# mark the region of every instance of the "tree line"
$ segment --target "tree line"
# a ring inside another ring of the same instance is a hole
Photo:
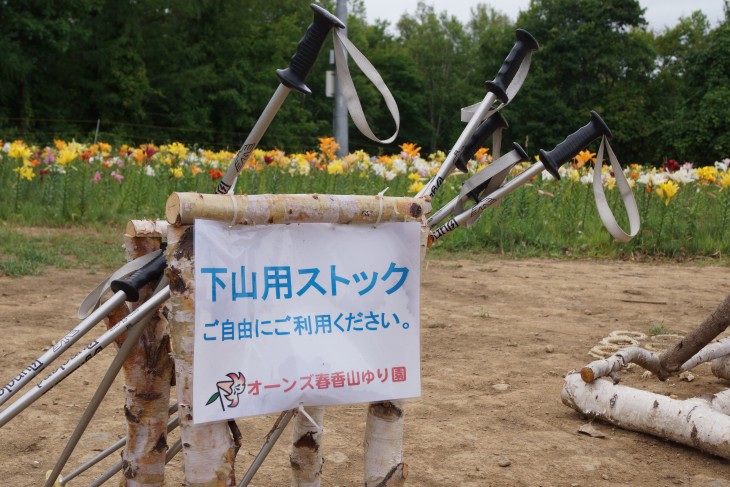
[[[730,7],[725,0],[725,18],[714,27],[699,10],[660,32],[649,30],[638,0],[533,0],[515,21],[485,3],[476,4],[467,23],[423,3],[392,26],[383,21],[367,22],[363,0],[351,0],[347,35],[378,69],[399,104],[402,130],[391,147],[376,146],[350,127],[350,148],[392,153],[403,141],[415,142],[427,151],[448,150],[463,130],[458,110],[485,97],[484,82],[493,78],[513,44],[515,28],[528,30],[540,43],[524,86],[504,113],[510,125],[505,142],[518,141],[531,153],[548,149],[588,121],[590,109],[600,113],[612,129],[616,148],[622,161],[659,164],[667,159],[707,164],[730,155]],[[0,3],[0,139],[19,137],[46,144],[54,138],[89,140],[99,127],[100,140],[132,143],[180,141],[190,145],[237,149],[278,85],[274,70],[285,68],[312,16],[307,2],[296,0],[25,0]],[[325,97],[325,71],[329,69],[329,39],[306,81],[314,95],[290,94],[260,145],[294,152],[316,147],[317,138],[332,134],[333,100]],[[393,123],[376,90],[353,68],[353,77],[370,123],[381,137],[393,132]],[[334,13],[334,1],[326,0],[320,4]]]

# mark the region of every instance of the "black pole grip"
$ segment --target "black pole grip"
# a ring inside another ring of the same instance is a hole
[[[605,135],[608,139],[612,138],[612,134],[609,128],[603,120],[595,111],[591,111],[591,119],[589,123],[579,129],[568,137],[549,152],[540,149],[539,154],[540,160],[543,164],[548,172],[557,179],[560,179],[558,169],[565,163],[571,160],[594,140],[599,137]]]
[[[530,33],[522,29],[517,29],[515,33],[517,39],[512,49],[503,63],[494,80],[485,82],[486,90],[492,93],[503,103],[508,103],[507,88],[514,78],[522,62],[529,52],[539,50],[539,44]]]
[[[127,295],[127,301],[134,302],[139,301],[139,290],[145,285],[159,278],[162,274],[166,266],[166,261],[164,253],[163,253],[124,279],[115,280],[109,285],[114,293],[122,291]]]
[[[482,122],[474,132],[461,153],[454,163],[456,168],[463,172],[468,172],[467,165],[469,161],[474,155],[479,148],[483,146],[484,142],[499,128],[507,128],[508,124],[500,112],[496,112]]]
[[[309,5],[314,12],[314,19],[297,45],[297,49],[292,57],[288,68],[275,70],[281,83],[287,87],[307,95],[311,94],[311,90],[305,85],[305,80],[315,61],[324,42],[332,27],[345,28],[344,24],[334,15],[316,4]]]
[[[475,188],[475,189],[468,193],[468,197],[472,199],[473,201],[478,202],[481,200],[481,193],[486,189],[491,179],[490,179]],[[513,142],[512,149],[517,151],[521,159],[517,162],[525,162],[529,161],[529,157],[526,151],[519,143]]]

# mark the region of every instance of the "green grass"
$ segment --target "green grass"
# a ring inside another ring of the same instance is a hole
[[[437,256],[489,253],[517,257],[699,260],[727,264],[730,253],[730,190],[721,191],[716,185],[684,185],[668,205],[643,186],[637,186],[634,192],[641,219],[641,232],[627,244],[617,244],[604,228],[596,210],[592,189],[580,183],[567,180],[543,181],[538,178],[519,188],[502,200],[498,206],[488,208],[471,228],[459,228],[436,242],[428,253]],[[0,245],[0,272],[6,275],[36,274],[45,265],[63,267],[97,258],[94,243],[110,228],[121,228],[130,219],[163,217],[167,196],[175,191],[213,192],[215,184],[206,171],[180,179],[172,178],[166,168],[158,168],[155,176],[146,176],[144,167],[129,163],[124,170],[124,180],[119,182],[107,176],[96,184],[90,179],[96,167],[68,166],[65,173],[52,172],[28,181],[22,180],[14,170],[17,164],[0,162],[0,192],[8,197],[0,199],[0,221],[4,233],[16,228],[65,226],[68,230],[49,237],[53,242],[51,249],[28,233],[4,236],[5,242]],[[328,175],[326,171],[313,171],[307,176],[289,174],[274,166],[265,166],[259,171],[245,171],[239,179],[235,192],[242,194],[261,194],[265,193],[376,194],[389,186],[388,196],[406,196],[411,181],[403,174],[388,182],[375,174],[364,176],[354,171],[341,175]],[[454,175],[446,180],[433,203],[435,209],[457,195],[466,176]],[[628,222],[618,191],[607,190],[607,198],[622,228],[628,229]],[[92,236],[89,242],[82,241],[88,227]],[[121,231],[116,236],[104,237],[121,243]]]
[[[676,333],[662,324],[652,324],[649,330],[649,335],[651,336],[664,335],[672,334]]]
[[[40,275],[47,266],[65,269],[69,268],[84,269],[90,273],[100,272],[115,268],[124,263],[124,253],[122,247],[122,237],[123,231],[120,226],[103,226],[97,225],[89,227],[72,226],[68,227],[36,227],[14,226],[0,222],[0,275],[15,277],[27,275]]]

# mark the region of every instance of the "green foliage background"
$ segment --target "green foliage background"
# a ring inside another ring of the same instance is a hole
[[[660,164],[664,158],[706,164],[730,155],[730,27],[727,14],[721,24],[714,26],[698,11],[662,32],[649,32],[638,0],[534,0],[515,22],[486,4],[475,4],[471,20],[464,23],[423,3],[395,25],[367,22],[362,0],[351,1],[348,34],[381,73],[400,105],[402,132],[392,147],[376,147],[352,128],[350,148],[393,153],[395,146],[405,141],[417,142],[428,152],[449,149],[462,130],[458,109],[484,98],[483,82],[493,78],[514,41],[516,27],[530,31],[541,44],[524,87],[504,113],[511,125],[506,142],[518,141],[531,153],[551,147],[587,121],[590,109],[598,111],[612,128],[622,161]],[[54,138],[90,140],[100,119],[100,139],[114,143],[177,142],[234,150],[239,147],[277,85],[274,69],[286,67],[312,15],[307,2],[288,0],[26,0],[0,3],[0,139],[47,143]],[[325,71],[330,68],[327,53],[329,41],[307,81],[314,96],[290,95],[260,146],[295,151],[315,147],[317,138],[331,133],[333,101],[324,96]],[[354,76],[372,125],[381,136],[392,132],[392,120],[377,94],[358,73]],[[334,12],[333,0],[325,0],[323,6]]]

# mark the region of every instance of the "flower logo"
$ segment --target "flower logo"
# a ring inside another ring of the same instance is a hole
[[[236,407],[239,403],[240,396],[245,392],[246,382],[245,376],[240,372],[236,373],[232,372],[225,375],[230,379],[216,382],[217,392],[212,395],[207,402],[206,406],[220,399],[222,408],[225,412],[225,406],[223,402],[223,397],[229,402],[228,407]]]

